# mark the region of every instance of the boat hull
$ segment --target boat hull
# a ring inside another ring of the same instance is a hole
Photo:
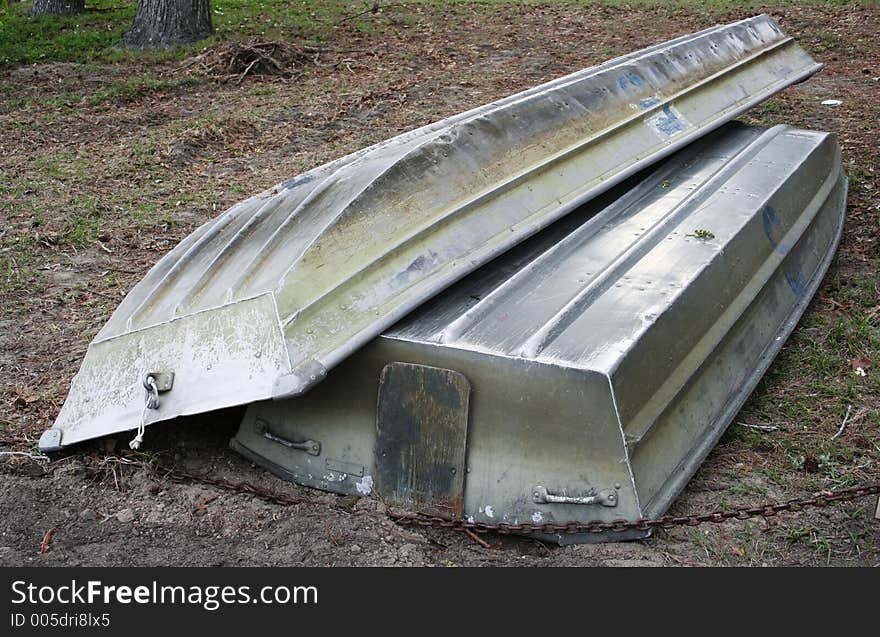
[[[628,177],[709,132],[792,83],[801,81],[822,68],[767,16],[759,16],[657,45],[405,134],[313,170],[239,204],[192,234],[161,260],[128,295],[92,343],[54,427],[45,434],[39,446],[47,452],[84,440],[180,416],[258,400],[300,395],[322,381],[326,373],[441,290]],[[144,412],[144,382],[149,375],[167,380],[152,408]]]
[[[231,446],[288,480],[338,493],[375,496],[407,510],[486,523],[607,522],[662,516],[728,426],[794,328],[832,260],[843,224],[847,185],[834,135],[782,127],[764,129],[731,124],[672,157],[634,183],[582,208],[464,279],[381,335],[330,373],[326,381],[302,397],[251,404]],[[562,543],[612,540],[644,536],[641,531],[539,536]],[[306,440],[320,444],[319,455],[288,446]]]

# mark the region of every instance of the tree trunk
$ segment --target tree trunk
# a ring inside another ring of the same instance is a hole
[[[47,15],[74,15],[82,13],[84,9],[85,0],[33,0],[32,13],[34,16]]]
[[[122,47],[141,49],[172,48],[180,45],[193,43],[210,35],[213,31],[211,16],[210,0],[138,0],[136,13],[131,30],[122,37]]]

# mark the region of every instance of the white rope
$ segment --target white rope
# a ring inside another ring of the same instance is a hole
[[[159,405],[159,401],[158,396],[159,392],[154,378],[151,375],[146,378],[145,384],[147,388],[146,397],[146,403],[143,411],[141,420],[135,438],[130,441],[129,446],[131,450],[138,450],[143,442],[146,422],[148,410],[153,409],[158,409]]]
[[[130,441],[129,446],[131,450],[138,450],[144,438],[146,417],[147,413],[150,408],[150,403],[148,402],[145,406],[142,413],[142,418],[137,431],[135,438]]]

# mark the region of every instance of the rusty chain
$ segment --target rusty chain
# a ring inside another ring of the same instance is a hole
[[[559,534],[647,531],[659,528],[667,529],[680,526],[697,526],[706,522],[719,523],[732,519],[747,520],[760,517],[769,518],[786,511],[799,511],[805,508],[829,506],[873,495],[880,495],[880,481],[866,485],[819,492],[812,497],[788,500],[784,502],[767,503],[756,506],[742,506],[729,509],[681,516],[667,515],[651,519],[582,522],[578,521],[533,523],[498,523],[472,522],[465,519],[448,519],[416,513],[399,513],[389,512],[389,517],[397,524],[421,527],[441,528],[462,532],[468,531],[480,533],[494,532],[499,534],[524,533]],[[233,482],[220,478],[198,476],[173,469],[159,467],[159,471],[167,478],[178,482],[189,481],[213,486],[227,490],[249,494],[277,504],[288,505],[305,503],[309,500],[296,498],[245,482]]]
[[[461,519],[453,520],[418,514],[408,514],[392,515],[392,519],[399,524],[424,527],[443,528],[460,531],[471,531],[479,533],[494,532],[502,534],[527,533],[560,534],[644,531],[660,528],[667,529],[680,526],[697,526],[706,522],[720,523],[731,519],[746,520],[758,517],[768,518],[785,511],[798,511],[810,507],[823,507],[853,500],[863,497],[880,494],[880,482],[867,485],[832,491],[823,491],[810,498],[794,499],[779,503],[768,503],[757,506],[742,506],[730,509],[682,516],[668,515],[653,519],[623,520],[608,522],[597,521],[585,522],[576,521],[540,523],[495,523],[473,522]]]

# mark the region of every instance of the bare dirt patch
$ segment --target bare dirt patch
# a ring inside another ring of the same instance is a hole
[[[296,78],[248,73],[225,84],[175,71],[182,63],[106,65],[52,64],[15,68],[0,75],[0,215],[0,447],[29,450],[53,421],[89,342],[123,296],[157,259],[202,223],[237,201],[299,172],[398,133],[654,42],[748,15],[743,11],[553,5],[527,7],[495,4],[388,9],[371,19],[372,31],[348,22],[335,26],[309,63],[295,64]],[[357,564],[446,565],[879,564],[880,532],[868,501],[781,516],[768,522],[736,522],[663,532],[646,542],[558,548],[523,539],[488,537],[490,550],[459,534],[396,527],[375,501],[345,499],[283,483],[226,449],[236,415],[227,413],[150,428],[143,454],[129,459],[268,485],[303,501],[287,507],[201,485],[174,483],[151,469],[106,460],[123,455],[128,438],[85,444],[66,459],[48,466],[23,458],[0,458],[0,564]],[[672,509],[677,513],[796,497],[880,479],[880,389],[878,371],[880,198],[876,170],[880,131],[880,7],[857,5],[845,7],[786,7],[771,14],[827,67],[821,74],[752,110],[746,119],[766,124],[785,123],[837,132],[851,181],[847,225],[838,257],[811,308],[736,422],[773,425],[770,432],[734,424]],[[853,412],[845,433],[831,441],[849,405]],[[873,361],[865,377],[855,374],[851,360]],[[55,529],[44,552],[39,551],[48,529]],[[825,99],[840,99],[840,106],[821,105]]]

